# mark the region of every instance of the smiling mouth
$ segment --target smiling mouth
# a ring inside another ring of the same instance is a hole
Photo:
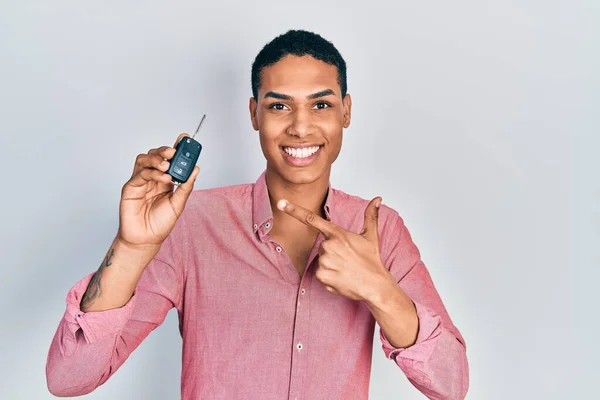
[[[317,153],[324,145],[314,145],[316,146],[301,147],[297,147],[279,146],[283,151],[290,156],[297,159],[302,159],[310,157]]]

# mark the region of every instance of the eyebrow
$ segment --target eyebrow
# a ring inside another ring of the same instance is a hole
[[[293,97],[288,95],[271,91],[268,91],[264,96],[264,98],[270,97],[272,98],[284,100],[293,100]],[[321,91],[320,91],[307,96],[308,99],[314,99],[330,95],[335,95],[335,92],[331,89],[326,89]]]

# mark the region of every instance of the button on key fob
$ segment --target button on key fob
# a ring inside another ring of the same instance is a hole
[[[186,182],[189,178],[198,159],[203,146],[191,137],[183,137],[177,145],[175,154],[170,161],[170,166],[167,172],[172,178],[172,182],[177,185]]]
[[[176,185],[187,182],[196,164],[203,146],[197,141],[194,138],[200,129],[207,115],[204,115],[199,124],[193,136],[189,137],[185,136],[177,144],[176,149],[176,153],[170,161],[169,169],[166,171],[172,178],[172,183]]]

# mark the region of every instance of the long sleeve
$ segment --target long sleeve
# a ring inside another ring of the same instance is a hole
[[[160,250],[145,269],[141,276],[131,299],[121,308],[97,312],[81,312],[80,302],[94,273],[89,274],[74,285],[68,293],[66,300],[66,310],[59,324],[48,353],[46,365],[47,386],[50,392],[56,396],[63,397],[77,396],[90,393],[109,379],[148,335],[153,330],[161,324],[172,307],[180,307],[183,279],[178,257],[173,241],[173,232],[163,244]]]
[[[469,384],[469,374],[465,340],[453,323],[437,291],[426,267],[421,258],[420,253],[401,217],[394,210],[390,229],[386,231],[387,243],[384,263],[396,279],[397,283],[414,302],[419,320],[419,330],[415,344],[405,349],[396,348],[389,343],[384,331],[380,329],[382,348],[387,358],[394,360],[410,381],[418,390],[432,400],[461,400],[465,398]]]

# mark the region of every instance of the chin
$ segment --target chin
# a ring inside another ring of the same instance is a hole
[[[324,171],[284,171],[283,178],[290,183],[297,184],[309,184],[314,182],[318,180],[322,176]]]
[[[328,173],[328,168],[323,166],[318,166],[316,165],[304,168],[297,168],[289,166],[285,164],[270,168],[285,181],[291,184],[310,184],[318,180]]]

